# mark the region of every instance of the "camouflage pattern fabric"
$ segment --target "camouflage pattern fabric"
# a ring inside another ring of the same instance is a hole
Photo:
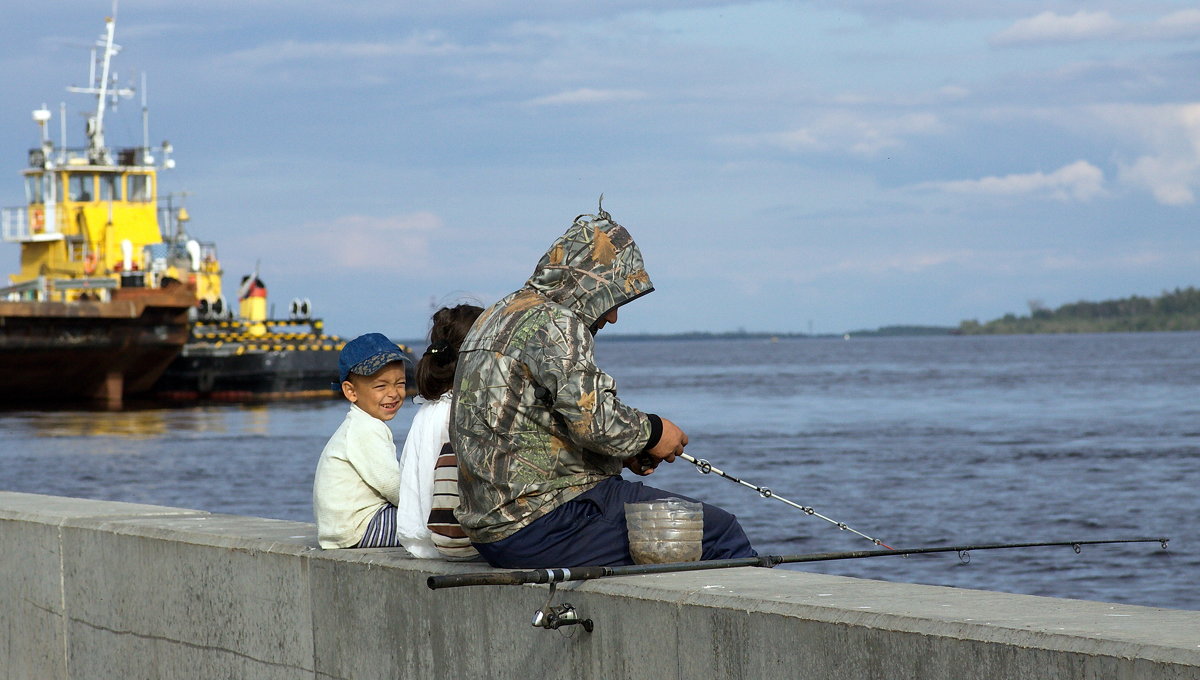
[[[644,450],[652,429],[647,415],[617,399],[615,381],[594,364],[594,324],[609,311],[653,290],[640,251],[626,230],[601,209],[598,215],[581,215],[543,257],[526,285],[484,311],[460,348],[451,419],[451,439],[458,454],[461,499],[455,515],[473,541],[485,543],[503,539],[609,477],[621,474],[623,460]]]

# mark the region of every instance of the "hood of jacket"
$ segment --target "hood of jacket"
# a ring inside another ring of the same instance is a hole
[[[552,301],[575,312],[583,322],[594,329],[595,323],[608,312],[652,291],[653,286],[646,271],[640,250],[624,227],[614,222],[606,211],[600,210],[598,215],[582,215],[576,218],[571,227],[555,242],[541,259],[526,285]]]

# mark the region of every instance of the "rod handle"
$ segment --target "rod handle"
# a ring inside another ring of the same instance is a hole
[[[598,566],[586,566],[575,568],[540,569],[521,571],[503,571],[431,576],[427,580],[428,588],[433,589],[480,585],[514,585],[555,583],[593,579],[614,574],[614,568]]]
[[[499,585],[518,585],[528,583],[537,583],[539,573],[535,571],[508,571],[504,572],[492,572],[436,575],[428,577],[427,586],[431,589],[437,589],[470,586]]]

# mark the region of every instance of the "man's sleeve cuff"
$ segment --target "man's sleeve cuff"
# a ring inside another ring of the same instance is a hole
[[[649,413],[647,415],[650,422],[651,428],[650,438],[642,451],[648,451],[657,445],[662,435],[663,427],[661,418],[655,414]]]

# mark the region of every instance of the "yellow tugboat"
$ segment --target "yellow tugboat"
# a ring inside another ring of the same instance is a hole
[[[208,292],[211,271],[220,267],[201,258],[182,257],[168,248],[159,230],[157,171],[174,166],[166,142],[157,160],[145,138],[141,146],[111,149],[104,139],[105,114],[118,99],[131,97],[133,90],[115,87],[111,61],[120,49],[114,42],[115,21],[110,18],[93,54],[91,85],[68,90],[95,96],[95,111],[87,117],[87,148],[69,148],[66,143],[65,106],[61,108],[62,142],[56,147],[47,128],[53,117],[45,105],[32,113],[41,130],[40,147],[30,150],[24,172],[27,205],[0,210],[3,239],[20,244],[20,269],[0,291],[0,370],[1,398],[27,400],[32,398],[87,399],[118,407],[126,395],[148,391],[188,340],[189,312]],[[143,133],[148,130],[143,100]]]
[[[69,148],[64,126],[60,145],[51,142],[48,126],[54,116],[43,106],[32,114],[41,131],[40,146],[29,151],[29,165],[24,171],[27,205],[2,209],[2,238],[21,245],[21,268],[0,291],[0,387],[0,399],[92,399],[117,407],[128,397],[142,395],[175,400],[217,400],[238,401],[331,396],[330,381],[337,376],[337,356],[345,340],[324,333],[323,321],[312,316],[309,300],[293,299],[287,318],[270,318],[265,287],[257,273],[243,279],[234,307],[221,290],[223,273],[215,244],[190,237],[186,207],[159,192],[157,171],[174,167],[170,145],[164,142],[157,160],[149,146],[146,102],[142,101],[142,146],[112,149],[104,141],[104,116],[119,99],[131,97],[134,90],[116,86],[111,60],[121,49],[114,43],[115,19],[109,18],[93,55],[90,87],[67,90],[95,96],[95,112],[87,118],[87,148]]]

